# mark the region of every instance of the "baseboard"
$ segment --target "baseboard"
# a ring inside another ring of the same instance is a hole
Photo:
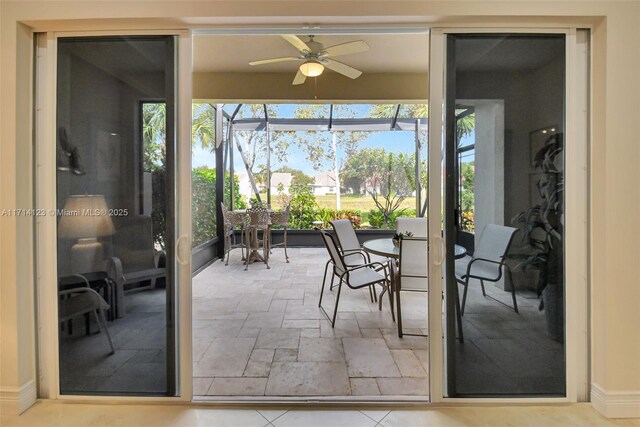
[[[640,391],[607,391],[595,383],[591,385],[591,402],[594,408],[607,418],[640,418]]]
[[[0,388],[0,413],[8,415],[18,415],[24,412],[36,402],[37,396],[37,390],[35,380],[31,380],[20,387],[4,387]]]

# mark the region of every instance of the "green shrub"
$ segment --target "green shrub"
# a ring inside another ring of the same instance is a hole
[[[381,229],[383,228],[388,229],[395,229],[396,225],[396,221],[398,217],[416,217],[416,210],[414,209],[405,208],[403,209],[397,210],[391,213],[389,220],[387,224],[384,223],[384,214],[381,210],[377,209],[373,209],[369,211],[368,216],[368,221],[371,227]]]
[[[290,212],[291,212],[289,224],[291,229],[311,229],[313,226],[313,221],[316,221],[316,211],[319,209],[310,187],[303,185],[295,185],[290,188]]]
[[[354,229],[358,229],[361,227],[362,219],[362,213],[359,211],[345,210],[341,210],[336,212],[336,219],[349,219],[351,222]]]
[[[384,223],[384,214],[381,210],[377,209],[371,209],[368,215],[368,219],[369,223],[372,228],[382,228],[382,227]]]
[[[216,169],[197,168],[192,170],[192,246],[194,247],[210,240],[216,235]],[[246,209],[246,204],[239,195],[240,193],[239,182],[237,178],[234,180],[235,200],[235,207],[228,206],[231,195],[230,178],[230,174],[226,172],[224,185],[225,201],[229,209]]]
[[[349,219],[355,229],[359,229],[361,227],[362,219],[362,212],[357,210],[338,210],[331,208],[321,208],[316,210],[315,215],[315,221],[323,221],[323,227],[325,228],[329,227],[329,222],[338,219]]]
[[[388,227],[394,229],[396,228],[396,221],[398,217],[416,217],[416,210],[414,209],[404,208],[406,209],[402,209],[394,211],[390,216]]]
[[[194,169],[192,172],[192,246],[195,247],[213,238],[216,234],[216,211],[215,207],[216,193],[216,181],[215,170],[210,170]]]

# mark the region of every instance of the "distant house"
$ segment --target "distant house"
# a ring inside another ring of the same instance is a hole
[[[293,177],[291,173],[276,172],[271,174],[271,194],[276,195],[280,193],[281,190],[283,194],[289,194],[290,189]],[[281,189],[278,188],[281,186]]]
[[[236,173],[235,176],[239,186],[239,191],[241,196],[244,201],[248,201],[253,195],[252,189],[247,173]]]
[[[314,195],[318,196],[330,194],[336,194],[336,181],[335,176],[333,172],[323,172],[319,174],[314,176],[315,182],[312,184],[310,184]]]

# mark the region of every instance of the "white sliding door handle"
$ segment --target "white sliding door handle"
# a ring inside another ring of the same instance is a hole
[[[180,265],[188,265],[189,250],[188,246],[189,240],[189,235],[182,235],[177,239],[176,244],[176,259]]]
[[[437,253],[438,255],[434,261],[434,264],[438,266],[442,265],[446,257],[446,246],[443,238],[437,235],[434,239],[434,254]]]

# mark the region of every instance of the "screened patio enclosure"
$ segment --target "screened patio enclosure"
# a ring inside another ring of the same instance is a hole
[[[291,205],[292,213],[290,243],[295,246],[321,245],[310,231],[317,225],[327,226],[328,221],[341,217],[351,218],[355,228],[369,234],[385,233],[394,228],[396,216],[426,216],[427,108],[424,104],[210,104],[197,103],[197,107],[210,109],[208,116],[216,121],[215,145],[215,167],[203,166],[215,170],[216,189],[215,200],[223,202],[226,206],[241,209],[256,203],[270,204],[275,210]],[[217,206],[217,218],[222,214]],[[199,214],[194,208],[194,218]]]

